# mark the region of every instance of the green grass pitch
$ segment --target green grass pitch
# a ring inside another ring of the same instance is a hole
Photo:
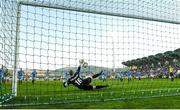
[[[75,87],[72,85],[66,88],[63,87],[62,83],[63,82],[58,80],[56,81],[40,81],[36,80],[34,85],[32,85],[31,81],[23,81],[23,84],[21,85],[18,84],[18,96],[4,103],[5,104],[32,104],[34,105],[42,103],[46,104],[48,102],[56,104],[58,102],[68,103],[71,102],[78,102],[77,104],[84,102],[92,103],[96,103],[92,101],[98,101],[97,104],[103,102],[110,104],[112,101],[108,102],[108,100],[119,99],[125,100],[126,98],[131,99],[128,101],[137,100],[148,100],[146,99],[138,99],[143,97],[145,98],[155,96],[163,96],[176,95],[180,94],[180,79],[175,79],[173,82],[168,79],[144,79],[140,80],[136,79],[132,79],[129,83],[126,79],[122,81],[118,80],[108,80],[104,81],[100,80],[94,80],[91,84],[98,85],[104,85],[109,84],[109,87],[102,89],[98,90],[88,91],[80,90]],[[93,107],[89,107],[91,108],[95,108],[94,105]],[[67,108],[69,107],[64,107]]]

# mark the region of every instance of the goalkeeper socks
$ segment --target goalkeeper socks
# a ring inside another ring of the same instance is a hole
[[[105,88],[103,87],[108,87],[108,85],[103,85],[105,86],[96,86],[96,89]]]

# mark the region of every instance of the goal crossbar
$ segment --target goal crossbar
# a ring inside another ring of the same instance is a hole
[[[126,14],[107,12],[101,11],[90,9],[85,9],[77,7],[72,7],[74,6],[69,7],[68,5],[68,7],[60,5],[49,4],[45,3],[34,2],[28,1],[19,1],[20,6],[21,5],[25,5],[38,7],[42,7],[56,9],[66,10],[73,11],[88,13],[90,13],[102,15],[116,16],[119,17],[130,18],[143,20],[152,21],[167,23],[176,24],[180,24],[180,21],[174,20],[168,20],[155,18],[151,17],[147,17],[138,15],[138,16],[136,15]]]

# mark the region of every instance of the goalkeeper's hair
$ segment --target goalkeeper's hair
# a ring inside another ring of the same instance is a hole
[[[71,69],[69,72],[70,75],[73,75],[74,73],[73,69],[72,71]]]

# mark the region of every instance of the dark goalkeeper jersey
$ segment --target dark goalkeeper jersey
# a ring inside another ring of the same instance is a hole
[[[75,74],[69,79],[68,79],[67,83],[69,84],[67,85],[72,84],[80,89],[82,89],[83,84],[83,80],[80,76],[79,74],[80,72],[81,67],[79,66]]]

